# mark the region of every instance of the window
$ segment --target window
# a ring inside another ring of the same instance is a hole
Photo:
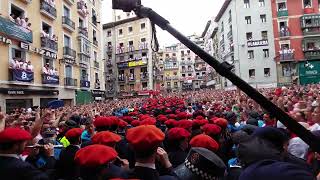
[[[14,14],[15,17],[19,17],[24,16],[24,11],[18,7],[12,4],[11,5],[11,14]]]
[[[171,82],[167,82],[167,88],[171,88]]]
[[[246,16],[245,18],[246,24],[251,24],[251,16]]]
[[[253,59],[254,57],[254,51],[253,50],[249,50],[248,53],[248,59]]]
[[[147,53],[145,52],[143,52],[142,55],[142,57],[147,57]]]
[[[142,88],[145,89],[146,89],[148,85],[147,82],[143,82],[142,84]]]
[[[26,52],[24,51],[22,51],[19,49],[12,48],[12,59],[21,59],[22,61],[26,61]]]
[[[182,77],[186,77],[186,74],[182,74]]]
[[[190,54],[190,50],[187,50],[187,54],[189,55]]]
[[[222,21],[220,26],[221,28],[221,32],[225,31],[224,30],[224,22]]]
[[[255,78],[255,69],[249,69],[249,77],[251,78]]]
[[[128,27],[128,33],[132,33],[133,31],[133,27]]]
[[[174,82],[174,87],[177,87],[178,86],[178,82]]]
[[[141,30],[144,30],[146,26],[146,24],[145,23],[141,23],[140,27],[141,25]]]
[[[125,91],[125,86],[124,85],[120,85],[120,91]]]
[[[265,1],[263,0],[259,0],[259,7],[264,7],[265,5]]]
[[[263,40],[268,39],[268,32],[266,31],[261,31],[261,35],[262,39],[265,39]]]
[[[42,29],[47,35],[48,33],[50,38],[52,34],[52,27],[49,25],[43,22],[42,23]]]
[[[250,0],[244,0],[244,8],[250,8]]]
[[[264,68],[264,76],[266,77],[270,77],[270,68]]]
[[[66,65],[65,68],[65,77],[70,78],[72,78],[72,66],[70,65]]]
[[[146,42],[146,38],[141,38],[141,42],[144,43],[142,42]]]
[[[267,58],[269,57],[269,49],[263,49],[264,57]]]
[[[121,16],[119,14],[117,17],[117,20],[121,20]]]
[[[280,2],[276,5],[278,5],[278,11],[288,10],[287,9],[286,2]]]
[[[98,57],[97,59],[97,53],[98,52],[94,51],[94,61],[97,61]]]
[[[97,37],[96,34],[97,36],[96,30],[93,30],[93,41],[97,41]]]
[[[94,9],[92,9],[92,23],[95,25],[97,25],[97,15]]]
[[[252,32],[247,32],[246,35],[246,37],[248,41],[252,40]]]
[[[190,73],[189,72],[188,77],[191,77],[193,75]]]
[[[64,6],[63,11],[64,16],[70,18],[70,9],[68,7]]]
[[[262,23],[266,23],[266,15],[264,14],[259,16],[261,17],[260,18]]]
[[[304,8],[312,8],[312,1],[310,0],[303,0],[304,6]]]
[[[88,74],[86,69],[81,69],[80,73],[81,79],[82,80],[88,81]]]
[[[65,35],[64,36],[64,47],[68,47],[71,48],[71,40],[69,36]]]
[[[112,35],[111,30],[107,31],[107,37],[111,37]]]
[[[48,64],[50,69],[53,69],[54,67],[54,59],[50,59],[50,58],[43,57],[43,65],[46,66],[44,65]]]
[[[121,29],[119,29],[119,36],[122,36],[123,34],[123,30]]]
[[[128,44],[130,46],[134,45],[133,44],[133,41],[129,41]]]

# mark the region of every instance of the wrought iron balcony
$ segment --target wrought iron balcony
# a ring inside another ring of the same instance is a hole
[[[71,86],[76,87],[77,85],[77,79],[69,78],[71,77],[68,77],[64,78],[64,85],[67,86]]]
[[[49,39],[51,38],[45,37],[41,37],[41,47],[45,49],[47,49],[51,51],[58,51],[58,43],[56,41]]]
[[[94,61],[94,67],[99,69],[99,65],[100,66],[98,61]]]
[[[86,80],[80,80],[80,87],[83,88],[90,88],[90,81]]]
[[[88,56],[82,53],[78,53],[78,58],[79,56],[80,63],[89,63],[90,61],[90,56]]]
[[[279,51],[279,58],[280,62],[283,61],[290,61],[294,60],[294,51],[293,49],[289,49],[287,50],[283,50]]]
[[[86,27],[78,27],[78,31],[79,35],[84,36],[84,37],[88,38],[88,31]]]
[[[306,59],[319,59],[320,57],[320,49],[314,49],[312,50],[310,49],[306,50],[304,50],[304,54]]]
[[[74,59],[76,58],[76,51],[72,49],[69,47],[64,47],[63,49],[63,53],[64,57]]]
[[[62,24],[64,28],[72,32],[75,30],[75,22],[73,22],[70,18],[66,16],[62,16]]]
[[[283,30],[280,30],[279,34],[281,39],[282,38],[289,37],[290,36],[290,32],[288,28],[286,27],[282,29]]]
[[[41,0],[40,3],[40,11],[41,13],[49,18],[54,20],[55,18],[56,20],[57,14],[56,8],[52,6],[44,0]]]
[[[106,49],[107,53],[108,54],[112,54],[113,47],[111,46],[107,46],[107,51]]]

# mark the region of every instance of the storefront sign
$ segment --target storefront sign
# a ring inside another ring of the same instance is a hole
[[[258,40],[254,41],[248,41],[247,44],[248,47],[255,47],[264,46],[268,46],[268,40]]]
[[[59,83],[59,76],[54,75],[50,75],[44,74],[43,77],[43,84],[54,84],[58,85]]]
[[[135,61],[129,62],[128,66],[130,67],[141,66],[147,64],[145,61],[141,60],[137,61]]]
[[[65,57],[64,62],[68,64],[73,65],[75,64],[75,59],[72,59],[66,58]]]
[[[105,91],[102,91],[92,90],[92,96],[97,97],[101,97],[105,96]]]
[[[12,77],[13,81],[29,82],[32,82],[34,79],[34,73],[32,72],[27,71],[20,69],[12,69]]]
[[[9,20],[2,17],[0,17],[0,33],[2,33],[8,35],[8,36],[21,41],[32,43],[33,41],[33,36],[32,31],[26,29],[14,23]]]
[[[39,48],[32,47],[31,45],[27,43],[21,42],[20,45],[21,48],[37,54],[46,56],[47,57],[54,59],[57,59],[57,54],[43,49]]]
[[[320,82],[320,61],[309,61],[305,62],[300,62],[299,65],[299,72],[300,84],[305,85],[305,84],[318,83]]]
[[[11,39],[9,39],[3,36],[0,36],[0,42],[4,43],[5,44],[12,44],[12,43]]]
[[[120,63],[119,65],[118,63],[118,68],[124,68],[128,67],[128,63]]]
[[[25,89],[18,89],[4,88],[0,88],[0,93],[10,95],[58,95],[59,93],[59,91],[57,90],[41,90]]]

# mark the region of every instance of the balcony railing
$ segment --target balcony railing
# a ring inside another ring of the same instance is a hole
[[[289,49],[287,50],[283,50],[279,51],[279,57],[280,61],[289,61],[294,60],[294,51],[293,49]]]
[[[98,46],[98,42],[96,38],[93,39],[93,44],[96,46]]]
[[[80,63],[86,63],[90,62],[90,56],[88,56],[82,53],[78,53],[78,58],[79,56]]]
[[[28,71],[21,69],[9,69],[9,81],[13,81],[29,83],[33,83],[34,79],[34,72]]]
[[[59,85],[59,76],[55,75],[43,74],[41,75],[42,77],[42,84],[46,84]]]
[[[83,88],[90,88],[90,81],[86,80],[80,80],[80,87]]]
[[[142,42],[141,44],[140,42],[139,49],[140,50],[147,50],[148,48],[148,43],[146,42]]]
[[[320,15],[316,14],[318,15],[305,15],[301,17],[301,27],[304,35],[310,35],[319,34],[320,32],[319,27],[320,29]]]
[[[288,16],[288,10],[278,10],[277,16],[279,17]]]
[[[118,47],[116,53],[119,54],[125,53],[125,47]]]
[[[227,34],[227,38],[230,39],[231,38],[233,34],[232,35],[232,30],[230,30]]]
[[[66,57],[74,59],[76,58],[76,51],[72,49],[69,47],[63,47],[63,55]]]
[[[84,2],[77,2],[77,5],[78,13],[82,16],[86,17],[88,14],[88,12],[87,7],[86,7]]]
[[[99,68],[99,62],[95,61],[94,62],[94,66],[95,68]]]
[[[133,45],[129,45],[127,50],[128,52],[132,52],[136,50],[135,49]]]
[[[86,27],[78,27],[78,31],[79,35],[81,35],[87,38],[88,38],[88,31]]]
[[[56,41],[49,39],[51,38],[45,37],[41,37],[41,47],[52,51],[58,51],[58,43]]]
[[[133,76],[130,76],[128,77],[128,81],[135,81],[136,80],[136,76],[134,74]]]
[[[281,29],[279,33],[280,37],[281,38],[289,37],[290,36],[290,32],[288,28],[283,28],[282,31]]]
[[[62,23],[64,27],[71,31],[75,30],[75,22],[73,22],[70,18],[66,16],[62,16]]]
[[[57,13],[56,8],[52,6],[44,0],[41,0],[40,3],[40,12],[47,16],[48,17],[52,19],[55,19],[57,17]]]
[[[123,76],[124,77],[118,77],[118,81],[121,82],[125,82],[126,80],[127,79]]]
[[[145,74],[141,75],[140,79],[141,77],[141,81],[147,81],[149,79],[148,74],[149,73],[143,73]]]
[[[107,60],[106,62],[106,66],[110,68],[113,66],[111,60]]]
[[[67,86],[73,86],[73,87],[77,86],[77,79],[69,78],[71,77],[68,77],[64,78],[64,85]]]
[[[314,49],[312,50],[304,50],[304,54],[306,59],[319,59],[320,57],[320,49]]]
[[[111,46],[107,46],[107,51],[106,49],[107,53],[107,54],[111,54],[113,49],[113,47]]]

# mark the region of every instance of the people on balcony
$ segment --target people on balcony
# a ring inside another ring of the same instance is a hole
[[[50,6],[55,7],[55,0],[45,0],[45,2],[47,2]]]
[[[25,16],[22,12],[22,15],[18,16],[12,13],[11,13],[9,17],[9,20],[14,23],[20,26],[29,31],[31,31],[31,23],[27,22],[29,21],[29,18],[25,17]]]
[[[46,64],[42,69],[43,74],[49,75],[53,75],[57,76],[58,75],[56,67],[55,69],[50,67],[50,65],[51,64],[47,63]]]
[[[12,69],[19,69],[31,72],[33,72],[33,64],[32,66],[31,61],[28,61],[28,62],[22,59],[18,58],[13,58],[15,59],[11,59],[9,64],[9,68]]]
[[[78,9],[83,15],[87,16],[89,14],[87,6],[85,2],[83,1],[85,0],[79,0],[79,4]]]

